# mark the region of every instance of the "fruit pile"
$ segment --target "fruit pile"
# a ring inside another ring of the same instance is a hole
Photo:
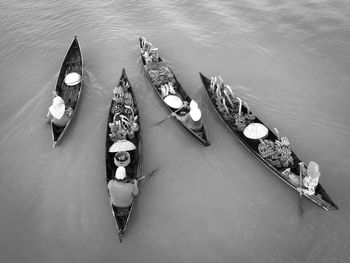
[[[109,135],[112,141],[122,140],[129,136],[129,138],[133,138],[135,132],[139,130],[138,118],[137,114],[137,109],[134,103],[132,95],[129,91],[130,85],[128,81],[122,79],[118,86],[113,89],[113,94],[111,112],[113,115],[113,122],[109,123],[110,133]]]
[[[255,118],[254,114],[251,113],[249,107],[247,103],[242,101],[239,97],[235,96],[230,86],[224,84],[224,82],[220,76],[216,77],[212,77],[211,80],[210,89],[211,97],[213,98],[218,109],[220,111],[224,118],[229,124],[231,126],[238,130],[243,131],[246,126],[253,122]],[[245,114],[243,111],[242,104],[244,104]]]
[[[156,69],[150,70],[148,72],[153,83],[156,87],[159,87],[164,84],[171,83],[173,86],[176,83],[174,75],[168,67],[164,65],[163,65]]]
[[[155,63],[159,61],[159,56],[157,50],[158,50],[157,48],[153,48],[153,45],[144,38],[142,38],[141,43],[141,53],[146,63],[146,64],[151,63]]]
[[[270,140],[261,140],[261,142],[258,147],[259,152],[261,156],[265,158],[270,164],[277,168],[288,167],[293,164],[293,159],[289,141],[287,137],[281,137],[280,140],[275,140],[275,143]]]

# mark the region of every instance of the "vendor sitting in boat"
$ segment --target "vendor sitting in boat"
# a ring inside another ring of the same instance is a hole
[[[137,180],[135,180],[131,183],[126,182],[126,171],[124,167],[121,166],[117,168],[115,175],[115,180],[111,180],[109,181],[107,186],[111,197],[111,201],[114,206],[124,208],[130,207],[133,201],[134,197],[138,195],[139,192],[137,184]]]
[[[174,112],[173,111],[172,116],[174,116],[192,130],[195,131],[199,131],[203,128],[203,123],[201,117],[201,111],[198,107],[198,105],[193,99],[188,106],[188,101],[185,101],[182,108],[178,112]]]
[[[73,113],[73,109],[71,107],[65,108],[65,104],[63,100],[60,96],[54,94],[55,96],[53,99],[52,105],[49,107],[47,115],[48,121],[49,121],[56,125],[56,126],[63,127],[67,124]]]

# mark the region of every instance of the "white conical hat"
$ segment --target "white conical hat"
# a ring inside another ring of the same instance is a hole
[[[193,121],[199,121],[201,117],[201,110],[199,108],[195,107],[193,108],[191,108],[189,113],[191,118],[192,118]]]
[[[190,108],[193,109],[194,108],[198,108],[198,105],[196,101],[192,100],[191,100],[190,104]]]
[[[311,177],[312,178],[316,178],[320,177],[319,166],[316,162],[312,161],[310,161],[308,165],[307,171],[307,175]]]
[[[67,74],[65,77],[64,81],[66,85],[71,86],[76,85],[76,84],[80,83],[81,79],[81,75],[80,74],[75,72],[70,72],[72,73]]]
[[[123,139],[125,140],[119,140],[115,142],[114,143],[109,149],[109,152],[113,152],[130,151],[136,149],[136,146],[130,141]]]
[[[246,137],[250,139],[260,139],[265,137],[268,133],[268,129],[263,124],[259,123],[251,123],[245,128],[243,132]]]
[[[169,106],[172,108],[177,109],[178,109],[182,107],[183,107],[183,101],[178,96],[174,95],[168,95],[168,96],[164,98],[164,102]]]
[[[125,168],[120,166],[121,167],[118,167],[115,173],[115,178],[118,180],[123,180],[126,176],[126,170]]]
[[[60,96],[57,96],[53,98],[53,100],[52,105],[49,107],[49,111],[53,117],[57,118],[55,119],[59,119],[64,115],[65,109],[65,104],[63,100]]]

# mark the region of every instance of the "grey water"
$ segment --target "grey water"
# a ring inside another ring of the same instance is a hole
[[[350,262],[350,177],[349,170],[350,148],[350,95],[350,2],[337,0],[272,1],[263,0],[123,1],[85,1],[0,0],[0,262],[24,262],[151,262],[209,262]],[[277,127],[282,135],[288,137],[294,150],[306,163],[314,159],[320,166],[321,183],[341,210],[327,212],[307,200],[303,202],[305,212],[302,217],[298,212],[298,194],[273,175],[235,139],[214,112],[202,87],[198,72],[211,76],[220,75],[269,127]],[[108,110],[113,89],[124,66],[132,84],[140,111],[143,145],[143,174],[158,168],[158,173],[145,182],[132,214],[124,242],[120,244],[108,199],[105,177],[104,152]],[[175,120],[169,119],[159,126],[153,125],[167,116],[168,112],[146,80],[141,67],[138,36],[144,36],[156,46],[185,89],[200,104],[211,146],[204,147],[184,130]],[[53,149],[49,125],[44,121],[61,64],[74,35],[78,35],[84,58],[84,86],[78,112],[61,145]]]

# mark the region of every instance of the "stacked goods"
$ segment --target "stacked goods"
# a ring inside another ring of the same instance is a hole
[[[139,130],[138,118],[137,114],[137,108],[135,107],[132,95],[128,90],[130,84],[122,79],[121,85],[117,86],[113,89],[113,100],[111,109],[111,113],[114,115],[113,122],[109,124],[110,129],[111,133],[109,135],[112,141],[122,140],[127,137],[132,138],[134,137],[134,133]]]
[[[159,88],[160,86],[166,84],[170,84],[168,83],[175,85],[176,81],[174,76],[170,69],[167,66],[160,62],[159,56],[157,51],[158,49],[157,48],[153,48],[153,45],[144,38],[141,38],[141,52],[146,64],[151,64],[150,68],[152,70],[148,70],[151,80],[155,86]]]
[[[235,96],[230,86],[224,84],[223,79],[220,76],[216,77],[212,77],[211,80],[210,89],[211,97],[214,99],[218,109],[221,113],[226,121],[233,127],[238,130],[243,131],[245,127],[254,121],[255,117],[250,111],[247,103],[243,102],[245,104],[246,112],[245,114],[242,110],[242,100],[239,97]]]
[[[291,150],[289,141],[287,137],[281,137],[281,139],[274,142],[270,140],[261,140],[261,142],[258,147],[259,152],[261,156],[265,158],[270,164],[277,168],[283,168],[290,167],[293,163],[292,151]]]
[[[155,86],[159,87],[164,84],[171,83],[169,84],[175,85],[176,81],[174,76],[170,69],[167,66],[163,65],[158,68],[153,70],[149,70],[148,72],[152,81],[153,82]]]
[[[160,86],[159,90],[161,94],[162,98],[164,98],[170,94],[173,95],[177,94],[176,93],[175,89],[172,83],[170,82],[165,84],[164,84]]]
[[[142,55],[145,60],[146,64],[149,63],[155,63],[159,61],[159,56],[157,50],[158,50],[157,48],[153,48],[152,44],[149,42],[144,38],[142,38],[141,47]]]

